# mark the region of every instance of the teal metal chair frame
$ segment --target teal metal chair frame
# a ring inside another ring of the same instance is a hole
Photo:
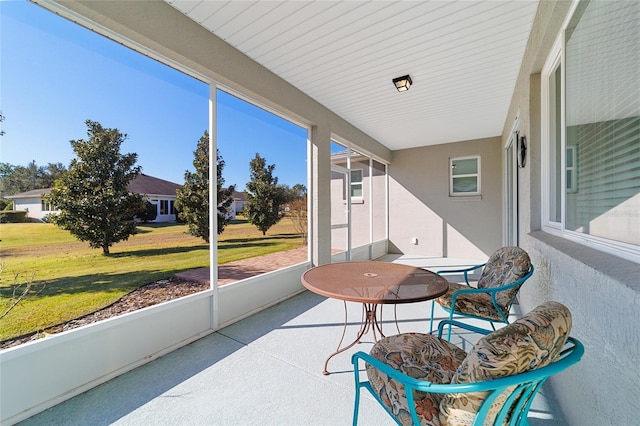
[[[469,288],[465,288],[454,291],[451,302],[451,309],[440,305],[445,311],[449,313],[449,321],[453,321],[453,315],[460,315],[465,317],[479,319],[490,322],[492,329],[491,331],[495,331],[494,322],[509,324],[508,315],[506,317],[497,302],[496,295],[500,292],[516,287],[521,286],[527,279],[531,277],[534,271],[533,265],[531,265],[529,270],[525,276],[514,282],[497,287],[489,288],[473,288],[469,282],[469,272],[474,271],[485,266],[486,264],[477,265],[466,269],[439,271],[436,273],[441,274],[463,273],[465,282]],[[456,303],[456,298],[462,294],[472,294],[475,293],[486,293],[490,295],[493,306],[496,311],[502,320],[491,319],[461,312],[455,310]],[[430,333],[433,333],[433,325],[436,300],[432,301],[430,324]],[[450,324],[447,336],[447,341],[450,341],[451,331],[451,326]]]
[[[376,400],[399,425],[401,424],[373,389],[369,381],[361,381],[360,376],[360,360],[372,366],[405,386],[406,395],[413,424],[419,426],[420,422],[416,411],[413,391],[444,394],[479,392],[489,392],[476,416],[473,425],[478,426],[483,425],[492,404],[498,396],[510,387],[515,386],[495,418],[494,425],[503,425],[507,417],[511,413],[509,425],[525,426],[529,424],[527,418],[528,413],[534,398],[548,377],[561,372],[579,361],[584,353],[584,347],[580,341],[569,336],[565,347],[556,361],[544,367],[515,375],[483,382],[460,384],[434,384],[430,382],[416,379],[406,375],[364,352],[358,352],[352,356],[352,363],[354,367],[355,385],[355,400],[353,420],[353,426],[357,426],[361,388],[367,389]],[[490,331],[455,321],[442,320],[438,328],[438,337],[441,337],[444,325],[452,325],[485,335],[490,333]]]

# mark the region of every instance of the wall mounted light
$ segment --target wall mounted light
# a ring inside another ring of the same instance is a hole
[[[406,76],[398,77],[393,79],[393,82],[397,90],[400,92],[408,91],[412,84],[412,80],[410,76],[408,75],[404,75]]]
[[[526,153],[527,153],[526,138],[525,136],[520,136],[518,132],[516,137],[517,143],[517,159],[519,168],[524,168],[526,164],[526,158],[527,160]]]

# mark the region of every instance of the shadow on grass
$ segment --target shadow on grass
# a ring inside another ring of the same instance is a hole
[[[223,239],[219,240],[219,243],[248,243],[260,241],[286,240],[300,238],[300,234],[290,233],[284,234],[277,234],[266,236],[261,237],[241,238],[235,238]]]
[[[119,273],[100,273],[69,277],[62,277],[55,279],[43,281],[35,281],[34,283],[39,287],[44,284],[45,286],[42,292],[37,295],[29,296],[29,301],[36,301],[49,296],[101,293],[112,293],[125,291],[127,293],[145,285],[164,279],[168,279],[177,273],[192,269],[193,268],[177,268],[172,270],[154,271],[142,271]],[[0,297],[5,298],[10,298],[12,294],[12,287],[0,287]]]
[[[209,250],[209,245],[205,244],[201,244],[199,245],[180,247],[168,247],[148,249],[131,250],[113,253],[109,254],[108,257],[115,258],[138,257],[146,257],[164,255],[186,253],[199,250]]]
[[[161,222],[159,223],[140,223],[136,224],[137,234],[145,234],[153,232],[154,229],[166,228],[175,227],[184,227],[184,224],[180,223],[172,222]]]
[[[249,240],[243,243],[240,239],[236,244],[230,244],[226,243],[218,245],[218,250],[240,249],[245,248],[243,249],[252,248],[263,248],[270,247],[274,246],[278,244],[277,242],[271,242],[267,241],[267,242],[256,243],[255,240]]]

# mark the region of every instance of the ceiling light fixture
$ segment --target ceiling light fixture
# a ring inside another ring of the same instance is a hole
[[[400,92],[408,91],[412,84],[412,80],[410,76],[406,75],[401,77],[395,78],[394,77],[393,82],[397,90]]]

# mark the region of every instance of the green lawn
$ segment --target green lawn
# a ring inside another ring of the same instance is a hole
[[[0,320],[0,341],[53,326],[95,311],[107,306],[138,287],[185,270],[209,266],[209,248],[205,242],[187,234],[185,225],[173,224],[151,224],[139,226],[139,233],[128,240],[112,246],[110,256],[103,256],[100,249],[90,249],[87,243],[80,242],[67,232],[45,223],[23,223],[19,224],[0,224],[0,254],[3,270],[0,276],[0,315],[4,314],[10,303],[16,283],[33,282],[35,290],[43,288],[40,294],[27,297],[5,317]],[[295,234],[290,220],[285,218],[264,236],[252,225],[241,219],[230,225],[219,237],[218,250],[219,264],[299,247],[303,241]]]

